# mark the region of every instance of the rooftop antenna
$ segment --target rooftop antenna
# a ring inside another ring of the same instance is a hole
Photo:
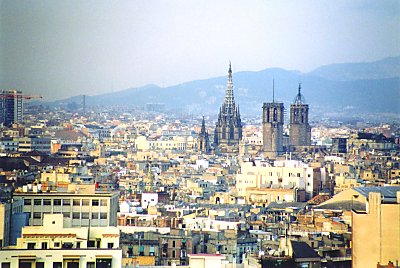
[[[273,104],[274,102],[274,77],[273,79]]]

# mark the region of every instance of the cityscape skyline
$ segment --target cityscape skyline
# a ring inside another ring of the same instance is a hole
[[[399,39],[400,23],[399,5],[397,1],[388,1],[377,3],[373,1],[334,1],[303,1],[294,3],[286,1],[255,1],[250,3],[225,1],[209,4],[202,2],[120,2],[115,5],[108,1],[84,2],[86,3],[50,1],[33,2],[7,1],[2,0],[1,4],[1,47],[0,86],[4,89],[15,88],[30,94],[40,94],[51,100],[82,94],[93,95],[151,84],[156,84],[163,87],[179,84],[187,81],[221,76],[228,61],[232,59],[234,72],[259,70],[272,67],[298,70],[307,72],[326,64],[346,62],[367,62],[400,55]]]

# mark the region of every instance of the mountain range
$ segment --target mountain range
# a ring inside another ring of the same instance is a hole
[[[277,68],[270,68],[259,71],[245,71],[234,73],[233,77],[235,101],[240,107],[241,114],[260,115],[263,102],[272,102],[272,83],[274,79],[274,91],[275,101],[283,101],[287,110],[296,95],[301,82],[301,91],[310,107],[310,112],[327,112],[364,113],[368,112],[393,113],[400,114],[400,57],[391,57],[379,61],[362,63],[346,63],[325,65],[307,73]],[[149,85],[137,88],[131,88],[115,92],[92,96],[86,96],[86,106],[92,106],[134,105],[143,106],[147,103],[164,103],[167,109],[178,109],[193,113],[216,115],[224,99],[227,76],[223,76],[206,79],[192,81],[173,86],[163,88],[156,85]],[[51,105],[67,105],[73,103],[81,105],[83,95],[52,102]]]

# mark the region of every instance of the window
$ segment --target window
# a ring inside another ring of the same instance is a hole
[[[42,199],[34,199],[34,205],[38,205],[38,206],[42,205]]]
[[[175,250],[172,250],[172,258],[175,258],[176,257],[176,253]]]
[[[81,242],[76,242],[76,248],[79,248],[77,249],[81,248]]]
[[[107,246],[108,249],[112,249],[114,247],[114,243],[108,243]]]
[[[134,246],[130,245],[128,247],[127,253],[128,257],[132,257],[133,255],[133,247]]]
[[[95,268],[95,262],[87,262],[86,268]]]
[[[99,213],[97,212],[92,212],[92,216],[91,219],[98,219],[99,217]]]
[[[80,206],[81,202],[80,203],[80,199],[73,199],[73,206]]]
[[[69,199],[64,199],[62,200],[63,206],[70,206],[71,202],[71,200]]]
[[[43,249],[47,249],[48,247],[48,243],[46,242],[42,242],[41,245],[42,250]]]
[[[144,256],[144,247],[142,244],[139,248],[139,256]]]
[[[62,268],[62,262],[53,262],[53,268]]]
[[[82,219],[89,219],[89,213],[87,212],[82,212]]]
[[[55,199],[53,200],[54,206],[60,206],[61,204],[61,199]]]
[[[95,247],[95,241],[93,240],[89,240],[87,243],[87,247]]]
[[[100,219],[107,219],[107,213],[100,213]]]
[[[82,206],[89,206],[89,200],[87,199],[83,199],[82,202]]]
[[[176,247],[176,243],[173,239],[172,243],[172,247]]]
[[[34,249],[36,245],[36,243],[27,243],[27,249]]]
[[[33,218],[36,219],[41,219],[41,212],[34,212],[33,214]]]
[[[46,206],[51,206],[51,199],[44,199],[43,201],[43,205]]]
[[[72,249],[73,245],[73,243],[71,242],[65,242],[62,244],[62,248],[65,249]]]
[[[60,242],[54,242],[54,246],[55,248],[59,248],[60,246]]]
[[[80,219],[80,213],[78,212],[73,212],[73,219]]]
[[[31,205],[32,200],[30,199],[24,199],[24,205]]]
[[[96,259],[96,268],[103,268],[112,267],[112,259]]]
[[[105,199],[104,199],[100,200],[101,207],[102,206],[107,206],[107,200]]]
[[[1,268],[10,268],[10,262],[4,262],[1,264]]]
[[[36,268],[44,268],[44,262],[36,262]]]
[[[98,199],[94,199],[93,201],[92,199],[92,206],[99,206],[99,202],[100,203]]]
[[[151,256],[155,256],[155,247],[154,246],[150,246],[149,251],[149,255]]]

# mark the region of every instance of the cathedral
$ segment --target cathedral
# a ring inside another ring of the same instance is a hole
[[[224,152],[233,152],[238,150],[238,145],[242,138],[242,126],[239,109],[235,104],[233,92],[232,73],[231,65],[230,63],[228,73],[228,78],[226,90],[225,100],[220,109],[215,129],[214,142],[215,147],[217,147],[219,151]]]

